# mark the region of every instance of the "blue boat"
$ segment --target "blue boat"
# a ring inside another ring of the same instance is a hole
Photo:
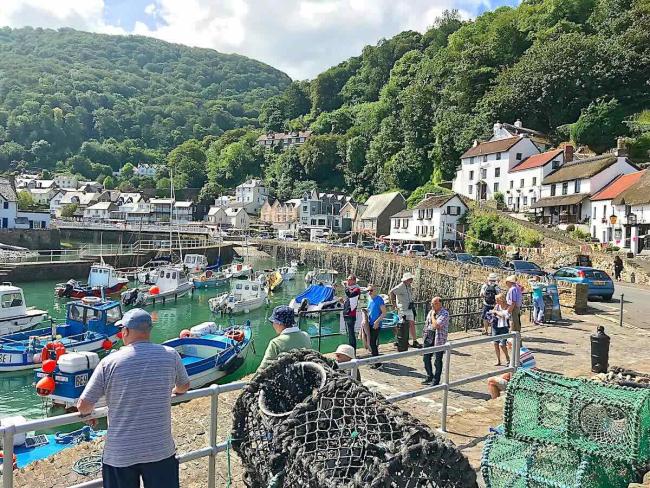
[[[183,337],[167,341],[162,344],[174,348],[179,354],[190,378],[190,388],[198,388],[216,381],[233,372],[242,365],[246,357],[247,351],[252,342],[252,330],[249,322],[242,326],[234,326],[221,330],[212,322],[206,322],[181,333]]]
[[[327,284],[312,284],[293,299],[291,301],[289,305],[296,313],[301,312],[305,312],[310,313],[325,309],[341,307],[341,304],[335,296],[335,291],[334,286]]]
[[[193,276],[193,284],[196,289],[215,288],[229,284],[229,279],[223,272],[215,270],[210,269],[206,269],[204,272],[197,276]]]
[[[396,327],[399,323],[400,319],[398,313],[394,311],[390,311],[386,313],[386,314],[380,325],[380,329],[391,329]]]
[[[86,297],[80,300],[71,302],[66,305],[66,319],[64,324],[56,325],[53,321],[51,327],[0,336],[0,372],[23,370],[36,367],[47,353],[58,349],[60,354],[68,350],[81,351],[100,351],[110,349],[117,340],[118,328],[114,324],[123,317],[120,302],[103,300],[96,297]]]

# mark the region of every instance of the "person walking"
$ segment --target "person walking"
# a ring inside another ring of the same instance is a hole
[[[532,289],[533,313],[533,321],[536,325],[540,325],[544,323],[545,308],[544,299],[544,294],[546,286],[541,280],[539,276],[535,276],[529,281]]]
[[[343,306],[343,317],[346,325],[348,337],[348,344],[356,350],[357,344],[355,326],[357,319],[357,309],[361,292],[361,290],[357,283],[357,277],[351,273],[343,283],[345,290],[344,290],[346,297]]]
[[[415,325],[415,306],[413,297],[412,284],[415,278],[410,272],[405,272],[399,284],[390,290],[389,294],[391,305],[398,310],[398,314],[408,322],[410,335],[412,339],[412,347],[417,348],[422,347],[417,340]]]
[[[442,306],[442,302],[440,297],[436,296],[431,301],[431,309],[427,315],[424,330],[424,347],[439,346],[444,345],[447,341],[448,335],[449,319],[450,319],[448,310]],[[434,386],[439,384],[442,372],[444,351],[435,352],[435,373],[432,367],[432,357],[434,353],[426,354],[423,357],[424,366],[427,376],[421,384]]]
[[[624,266],[621,257],[617,255],[614,259],[614,272],[615,278],[617,281],[621,281],[621,274],[623,270]]]
[[[269,320],[272,324],[277,336],[269,342],[264,356],[258,369],[261,370],[269,366],[281,353],[304,348],[311,349],[311,338],[307,333],[299,329],[295,324],[295,317],[294,310],[288,306],[278,306],[275,307]]]
[[[522,293],[517,281],[516,275],[512,274],[506,278],[506,284],[508,288],[506,296],[507,310],[510,315],[510,331],[514,331],[521,332],[521,326],[520,311],[523,299]]]
[[[512,315],[509,313],[505,295],[501,293],[496,296],[496,303],[494,309],[490,312],[492,329],[492,336],[497,338],[494,342],[494,347],[497,360],[496,366],[501,366],[501,352],[503,352],[506,359],[506,363],[509,363],[509,356],[507,348],[506,339],[499,339],[498,336],[507,334],[509,331],[508,322]]]
[[[171,430],[171,396],[185,393],[190,387],[189,377],[178,353],[172,348],[150,342],[150,336],[153,325],[151,315],[142,309],[137,308],[129,311],[115,324],[121,328],[124,347],[104,357],[94,371],[78,401],[77,408],[82,417],[89,415],[101,397],[105,397],[108,408],[108,431],[106,435],[102,461],[103,486],[107,488],[139,488],[141,479],[145,488],[179,488],[179,466],[175,454],[176,450]]]
[[[369,296],[367,311],[369,331],[369,344],[372,356],[379,356],[379,352],[378,348],[379,344],[379,339],[381,324],[385,317],[387,312],[387,308],[383,299],[379,294],[375,286],[371,284],[366,288]],[[372,367],[376,369],[381,367],[381,363],[376,363],[370,367]]]
[[[480,292],[480,296],[483,300],[483,304],[482,317],[484,329],[484,335],[490,335],[489,327],[490,327],[488,314],[494,307],[496,303],[496,295],[500,293],[501,291],[497,283],[498,281],[498,276],[494,273],[490,273],[488,276],[487,282],[482,285]]]

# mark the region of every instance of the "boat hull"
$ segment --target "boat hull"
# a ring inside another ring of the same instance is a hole
[[[296,301],[295,299],[292,299],[289,305],[294,311],[296,313],[302,312],[303,313],[308,313],[306,314],[318,312],[324,310],[341,310],[343,309],[340,303],[337,299],[329,301],[322,302],[317,304],[309,304],[305,309],[301,309],[301,303]]]
[[[215,288],[227,285],[229,282],[229,278],[221,278],[217,279],[208,279],[202,280],[198,279],[194,279],[193,282],[195,288],[200,289]]]
[[[124,290],[128,283],[129,282],[121,282],[109,287],[98,288],[84,287],[74,287],[68,296],[66,292],[65,286],[57,286],[55,291],[57,296],[61,298],[65,298],[80,299],[93,296],[101,298],[103,289],[104,297],[119,294]]]
[[[35,313],[0,320],[0,336],[8,334],[11,334],[29,329],[44,320],[47,315],[47,312],[34,310]]]

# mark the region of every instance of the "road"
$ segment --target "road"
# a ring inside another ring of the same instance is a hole
[[[627,325],[650,330],[650,288],[626,284],[616,283],[614,296],[610,302],[604,302],[597,300],[589,302],[590,307],[596,309],[599,316],[608,320],[615,321],[618,325],[620,318],[620,299],[622,293],[624,298],[623,309],[623,322]]]

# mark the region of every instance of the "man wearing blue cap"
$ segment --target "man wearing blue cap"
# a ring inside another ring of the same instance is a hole
[[[190,381],[179,355],[173,348],[151,343],[150,336],[153,324],[149,313],[141,309],[131,309],[116,325],[121,328],[124,347],[102,359],[89,380],[77,404],[79,412],[83,415],[91,414],[98,400],[104,395],[108,409],[108,431],[106,436],[102,466],[103,484],[104,488],[139,488],[141,479],[145,488],[179,488],[179,469],[175,454],[176,450],[171,431],[171,394],[183,394],[189,389]]]
[[[285,306],[279,306],[274,308],[273,312],[269,320],[272,324],[278,336],[270,341],[268,345],[263,359],[260,365],[259,369],[267,368],[281,353],[304,348],[311,349],[311,340],[309,335],[305,332],[300,330],[295,324],[294,311],[291,307]]]

